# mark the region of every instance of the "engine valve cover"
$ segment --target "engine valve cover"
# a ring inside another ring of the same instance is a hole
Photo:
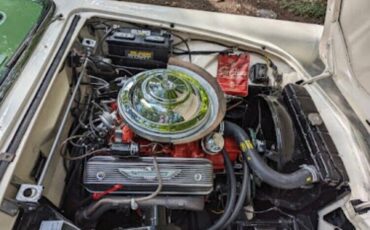
[[[122,194],[147,194],[155,191],[158,185],[157,173],[153,164],[153,157],[148,157],[125,159],[109,156],[97,156],[88,160],[85,166],[83,179],[83,183],[89,192],[101,192],[106,190],[117,184],[123,185],[122,189],[113,193]],[[195,158],[171,158],[157,157],[163,187],[161,193],[162,194],[207,195],[213,190],[213,167],[211,162],[207,159]]]

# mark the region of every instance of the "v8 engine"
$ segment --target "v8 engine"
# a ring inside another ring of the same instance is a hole
[[[319,113],[305,88],[296,84],[283,84],[283,74],[280,70],[281,61],[237,47],[231,47],[199,38],[187,39],[173,31],[116,22],[99,20],[90,22],[82,35],[88,36],[75,46],[70,55],[70,67],[75,75],[70,84],[76,87],[76,95],[68,137],[61,143],[61,150],[67,174],[62,210],[82,228],[113,229],[207,229],[249,229],[254,226],[277,226],[281,229],[288,229],[292,226],[309,225],[315,221],[312,214],[309,218],[293,217],[298,213],[318,211],[319,206],[315,201],[319,199],[321,203],[329,203],[334,197],[327,194],[342,194],[347,188],[348,178],[331,138],[322,134],[327,132],[324,124],[311,122],[312,113],[319,118]],[[211,44],[224,49],[215,50],[199,49]],[[198,45],[198,51],[191,50],[188,44]]]
[[[107,104],[108,110],[104,110],[99,119],[101,123],[96,126],[108,141],[109,148],[106,152],[113,152],[115,156],[101,156],[92,158],[87,161],[84,174],[84,183],[90,191],[102,192],[117,184],[121,184],[125,186],[113,193],[127,193],[136,194],[153,192],[159,182],[156,170],[161,178],[162,189],[159,194],[178,194],[187,195],[191,194],[208,195],[213,189],[213,171],[212,162],[204,156],[209,153],[216,154],[222,150],[224,142],[221,134],[217,141],[214,135],[225,114],[226,105],[224,96],[215,79],[204,71],[197,67],[192,67],[198,73],[180,66],[178,61],[176,65],[170,65],[165,69],[148,70],[137,74],[129,79],[125,80],[116,100],[111,101]],[[182,154],[178,148],[191,142],[196,155],[190,155]],[[163,157],[181,155],[174,158],[152,158],[162,153]],[[153,161],[157,161],[159,169],[152,168]],[[201,143],[202,138],[208,138],[203,145]],[[122,157],[130,157],[134,159],[121,159]],[[147,157],[140,159],[139,155]]]

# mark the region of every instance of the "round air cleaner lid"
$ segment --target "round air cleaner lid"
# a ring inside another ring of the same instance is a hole
[[[214,78],[207,73],[206,77],[184,68],[176,66],[170,66],[166,69],[158,69],[142,72],[129,79],[125,84],[121,90],[118,97],[118,102],[121,115],[131,128],[139,135],[153,141],[177,143],[183,143],[199,139],[204,136],[217,127],[224,115],[225,109],[223,94]]]

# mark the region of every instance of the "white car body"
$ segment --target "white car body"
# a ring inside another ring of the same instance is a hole
[[[94,17],[101,17],[170,28],[173,23],[175,30],[223,40],[258,50],[264,47],[266,53],[279,57],[295,71],[297,79],[308,80],[324,71],[330,72],[340,90],[330,90],[316,81],[305,86],[311,95],[332,137],[347,170],[350,180],[351,193],[344,197],[339,201],[326,207],[320,212],[319,229],[335,229],[322,218],[328,212],[340,207],[354,226],[359,229],[370,229],[370,213],[357,214],[350,200],[359,200],[370,203],[370,151],[368,143],[370,126],[364,121],[370,118],[369,93],[370,83],[367,75],[370,71],[367,57],[370,52],[370,46],[365,46],[365,41],[369,41],[370,37],[368,15],[370,4],[365,1],[358,1],[363,4],[361,13],[355,16],[350,14],[358,10],[345,11],[344,18],[349,20],[340,22],[352,24],[342,27],[338,21],[340,1],[329,1],[328,17],[325,26],[268,19],[191,10],[105,0],[82,0],[78,1],[56,0],[56,15],[62,14],[62,19],[53,21],[48,27],[8,95],[0,107],[0,144],[1,152],[5,152],[15,133],[35,94],[65,37],[74,17],[81,17],[72,36],[76,37],[79,30],[87,19]],[[37,124],[35,118],[30,124],[17,150],[16,157],[9,166],[0,184],[0,200],[11,199],[13,194],[8,189],[9,184],[17,178],[12,177],[22,164],[21,157],[31,146],[25,141],[33,134],[29,131]],[[349,118],[337,99],[342,97],[341,92],[346,99],[360,122],[356,122]],[[0,229],[11,229],[16,218],[0,212]],[[45,133],[50,133],[57,117],[50,115],[43,128]],[[350,35],[347,46],[340,34],[340,28]],[[343,6],[355,8],[361,3],[352,4],[348,1],[342,1]],[[311,65],[321,58],[327,67]],[[55,103],[66,95],[56,95]],[[40,115],[40,108],[35,113],[35,117]],[[46,135],[38,137],[47,139]],[[354,47],[355,51],[347,50]],[[52,90],[50,86],[46,93]],[[53,81],[59,80],[53,77]],[[40,107],[44,105],[43,100]]]

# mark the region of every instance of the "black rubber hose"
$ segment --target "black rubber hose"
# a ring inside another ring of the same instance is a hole
[[[316,169],[311,165],[306,165],[294,172],[285,174],[277,171],[268,166],[261,156],[257,152],[254,147],[249,137],[245,131],[239,126],[231,122],[225,121],[224,135],[233,137],[238,143],[242,151],[247,162],[251,169],[261,180],[270,185],[277,188],[284,189],[293,189],[300,188],[306,185],[312,184],[318,180]]]
[[[222,228],[225,228],[229,226],[237,217],[244,206],[245,202],[245,200],[249,201],[252,199],[251,198],[250,177],[248,165],[245,160],[244,162],[243,160],[243,176],[242,187],[237,201],[233,211],[229,218],[228,219],[225,223]]]
[[[230,187],[230,191],[228,195],[228,201],[222,215],[208,230],[218,230],[222,228],[232,213],[233,211],[236,198],[236,180],[232,163],[226,150],[223,150],[222,152],[224,160],[226,173],[227,173],[230,183],[229,182]]]
[[[76,222],[81,225],[86,224],[92,225],[96,223],[103,214],[111,210],[115,210],[129,207],[133,204],[130,197],[113,196],[108,196],[96,201],[76,212],[75,217]],[[143,208],[157,206],[162,206],[168,209],[183,210],[200,211],[204,210],[204,197],[200,196],[157,196],[151,199],[139,200],[136,202],[138,206]]]

